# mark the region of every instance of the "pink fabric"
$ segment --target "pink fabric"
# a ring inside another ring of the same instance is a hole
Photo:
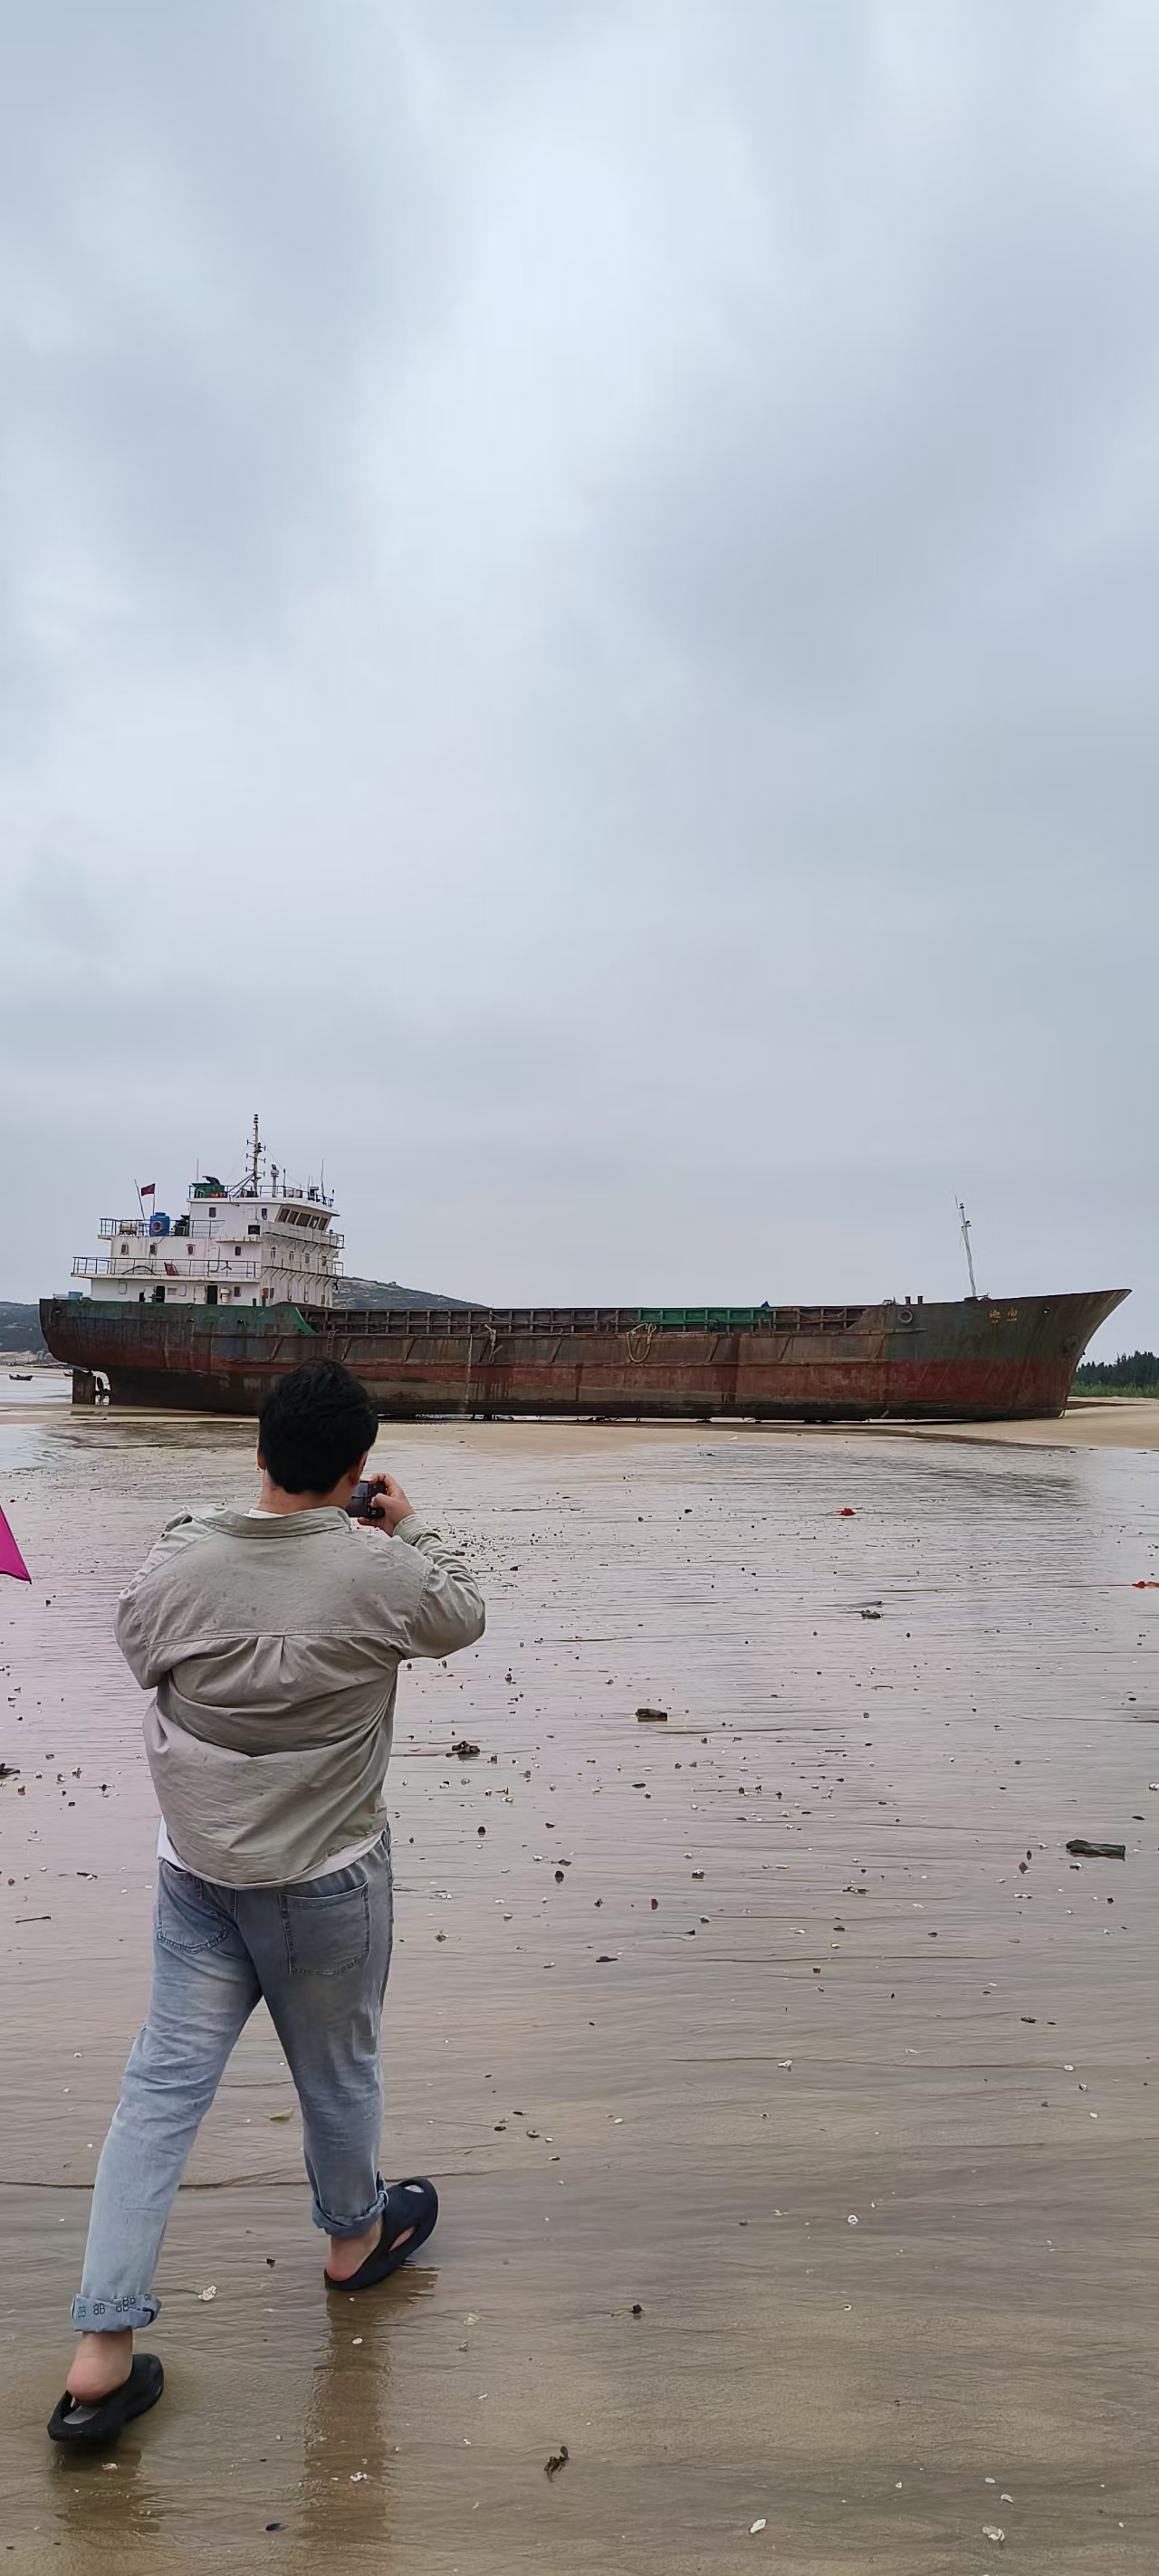
[[[0,1574],[7,1574],[19,1580],[30,1581],[30,1576],[2,1509],[0,1512]]]

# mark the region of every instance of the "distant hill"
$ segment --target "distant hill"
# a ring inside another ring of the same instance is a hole
[[[40,1329],[37,1305],[0,1301],[0,1352],[47,1357],[47,1350]]]

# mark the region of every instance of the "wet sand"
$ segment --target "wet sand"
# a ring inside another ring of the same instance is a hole
[[[50,2452],[42,2425],[63,2381],[92,2171],[147,1989],[154,1819],[137,1699],[108,1634],[114,1592],[172,1509],[250,1493],[246,1425],[70,1411],[3,1407],[0,1492],[37,1580],[0,1590],[0,1757],[21,1771],[0,1786],[3,2061],[0,2178],[5,2404],[0,2430],[0,2556],[19,2570],[372,2569],[396,2576],[717,2576],[761,2564],[822,2576],[1020,2569],[1080,2576],[1159,2564],[1153,2465],[1156,2215],[1159,1696],[1154,1662],[1159,1570],[1159,1478],[1144,1442],[1096,1449],[921,1436],[439,1425],[399,1432],[378,1453],[480,1562],[491,1620],[479,1650],[403,1677],[392,1775],[399,1933],[388,2004],[389,2172],[432,2171],[445,2201],[430,2260],[371,2298],[324,2300],[292,2092],[269,2023],[255,2019],[199,2142],[158,2275],[167,2397],[102,2466]],[[1071,1833],[1126,1839],[1128,1864],[1067,1865]],[[638,1725],[638,1704],[668,1708],[666,1726]],[[466,1730],[480,1759],[449,1757]]]
[[[1077,1448],[1081,1447],[1159,1449],[1159,1398],[1073,1397],[1062,1418],[940,1426],[897,1426],[911,1436],[979,1440],[1007,1444]]]

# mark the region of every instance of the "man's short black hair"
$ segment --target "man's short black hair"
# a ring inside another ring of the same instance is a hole
[[[378,1430],[377,1415],[362,1386],[345,1366],[333,1360],[300,1366],[278,1380],[263,1402],[259,1417],[259,1447],[267,1473],[282,1490],[293,1493],[328,1493],[373,1445]]]

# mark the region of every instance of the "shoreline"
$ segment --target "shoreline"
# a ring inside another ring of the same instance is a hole
[[[821,1423],[792,1420],[756,1422],[745,1418],[715,1417],[707,1423],[646,1417],[637,1421],[550,1417],[494,1417],[488,1422],[457,1415],[382,1421],[379,1439],[390,1442],[428,1434],[509,1434],[544,1443],[557,1436],[590,1439],[596,1447],[618,1438],[700,1444],[713,1439],[841,1440],[912,1439],[938,1443],[962,1442],[1078,1448],[1159,1449],[1159,1396],[1140,1398],[1082,1394],[1072,1397],[1063,1416],[984,1420],[915,1421],[898,1418]],[[257,1415],[200,1413],[131,1406],[75,1406],[60,1392],[50,1402],[33,1392],[26,1396],[3,1395],[4,1419],[33,1418],[60,1426],[65,1407],[73,1425],[181,1425],[251,1432]],[[69,1383],[72,1373],[53,1364],[37,1373]]]

